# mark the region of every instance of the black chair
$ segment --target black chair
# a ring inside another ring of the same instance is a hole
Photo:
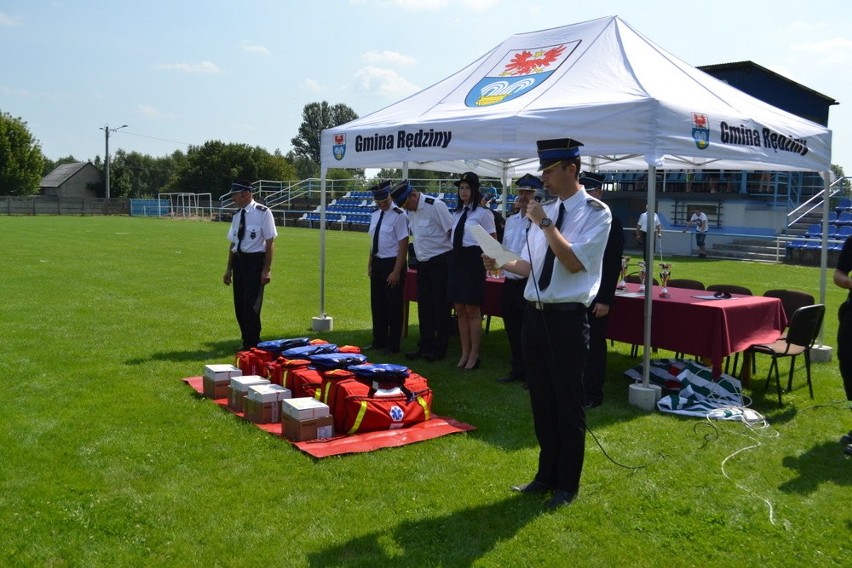
[[[674,288],[689,289],[698,290],[702,291],[706,289],[703,283],[697,280],[681,278],[682,279],[670,279],[668,282],[668,287]]]
[[[787,392],[791,391],[796,358],[800,355],[804,355],[810,399],[814,399],[810,366],[810,350],[814,344],[821,328],[825,312],[825,307],[822,303],[798,308],[793,314],[788,327],[786,336],[781,338],[770,344],[758,344],[748,347],[753,355],[764,354],[771,356],[772,360],[765,385],[766,391],[774,371],[777,387],[779,406],[783,406],[782,395],[778,365],[778,358],[791,357],[788,381]]]
[[[706,291],[719,292],[726,292],[730,294],[736,294],[749,296],[753,295],[752,291],[749,288],[742,286],[730,284],[713,284],[706,287]]]
[[[785,312],[785,316],[788,320],[788,325],[792,316],[799,308],[815,304],[815,300],[814,296],[806,292],[797,290],[775,289],[765,291],[763,295],[767,297],[774,297],[780,299]]]
[[[641,283],[640,279],[638,275],[634,273],[635,274],[630,274],[625,277],[625,282],[630,283],[640,284]],[[653,285],[659,285],[658,279],[654,278],[653,281]]]

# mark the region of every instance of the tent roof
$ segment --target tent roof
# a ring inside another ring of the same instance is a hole
[[[827,128],[768,105],[683,62],[651,42],[618,17],[613,16],[552,29],[514,35],[457,73],[391,106],[322,133],[321,158],[323,168],[399,167],[406,162],[409,167],[454,172],[471,170],[490,175],[536,170],[536,140],[569,137],[584,142],[583,155],[599,169],[632,169],[652,166],[674,168],[830,170],[831,133]]]

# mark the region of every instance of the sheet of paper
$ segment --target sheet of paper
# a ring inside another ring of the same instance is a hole
[[[509,262],[520,259],[518,255],[508,250],[494,238],[484,230],[481,225],[466,225],[465,230],[470,230],[484,254],[495,259],[498,266],[502,266]]]
[[[717,297],[714,295],[694,295],[693,298],[705,300],[719,300],[728,299],[726,300],[737,299],[734,297],[727,298],[721,297]]]

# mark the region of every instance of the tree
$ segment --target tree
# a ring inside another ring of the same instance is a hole
[[[291,140],[293,147],[292,155],[298,158],[306,158],[312,161],[319,167],[321,163],[320,144],[322,130],[340,125],[358,118],[357,114],[350,107],[341,103],[331,106],[325,101],[319,103],[310,103],[305,106],[302,113],[303,119],[298,131],[298,136]]]
[[[843,167],[839,165],[831,164],[831,169],[836,178],[844,178],[845,176]],[[843,179],[836,188],[841,190],[848,191],[852,185],[850,184],[848,179]]]
[[[7,195],[29,195],[38,193],[44,165],[44,158],[39,143],[30,133],[26,123],[20,118],[13,118],[10,114],[3,112],[0,115],[0,194]]]
[[[226,144],[220,141],[208,141],[202,146],[190,146],[185,159],[179,166],[174,177],[168,183],[167,192],[212,193],[215,199],[228,192],[231,182],[235,179],[244,179],[250,181],[263,180],[278,180],[293,179],[296,172],[292,165],[278,152],[271,154],[261,147],[251,147],[245,144]]]

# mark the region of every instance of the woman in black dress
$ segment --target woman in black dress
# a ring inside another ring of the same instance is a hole
[[[469,228],[473,225],[479,225],[494,238],[496,233],[493,214],[489,208],[479,206],[481,200],[479,178],[474,172],[465,172],[455,184],[458,188],[458,205],[453,213],[453,227],[451,237],[453,248],[450,256],[448,282],[448,299],[453,303],[458,319],[459,334],[461,343],[461,356],[456,366],[465,370],[474,370],[480,366],[480,347],[482,330],[481,321],[481,307],[485,290],[485,271],[481,258],[482,252]]]

